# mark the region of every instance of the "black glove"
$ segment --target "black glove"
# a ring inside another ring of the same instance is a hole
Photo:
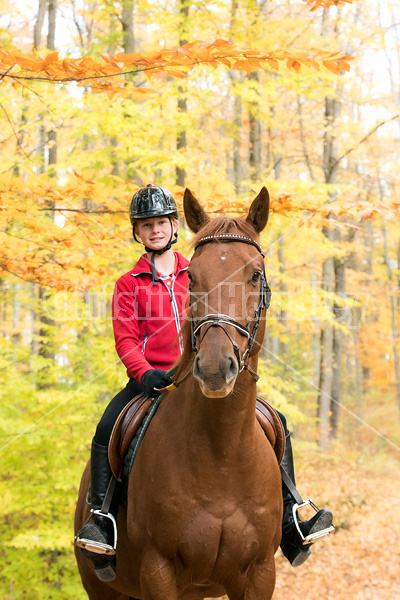
[[[166,375],[166,372],[160,369],[154,369],[146,372],[142,377],[142,384],[144,388],[146,394],[151,397],[154,397],[160,394],[155,389],[160,389],[165,387],[171,383],[170,377]]]

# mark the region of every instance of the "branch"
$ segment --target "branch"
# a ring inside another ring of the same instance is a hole
[[[383,125],[392,121],[400,117],[400,113],[397,114],[390,118],[379,123],[355,145],[349,149],[335,161],[331,168],[332,172],[342,160],[348,155],[355,150]]]
[[[55,84],[64,83],[77,82],[90,80],[97,79],[105,79],[119,76],[123,76],[127,74],[134,74],[140,72],[144,72],[150,70],[154,70],[154,67],[146,67],[136,70],[116,73],[103,75],[98,75],[83,77],[71,77],[54,79],[43,77],[28,76],[16,75],[8,75],[8,72],[4,73],[0,73],[0,80],[7,76],[12,79],[21,80],[44,81],[50,83],[57,83]],[[199,63],[194,62],[186,66],[193,66],[196,64],[201,64],[199,60]],[[200,61],[205,62],[207,61]]]
[[[6,110],[2,104],[0,102],[0,106],[3,111],[10,126],[13,132],[17,142],[17,145],[28,160],[30,160],[33,162],[26,153],[20,142],[19,138],[11,121]]]
[[[51,210],[54,211],[61,211],[76,212],[80,213],[99,214],[125,214],[128,212],[125,210],[116,211],[106,210],[99,210],[99,211],[87,209],[83,209],[61,208],[52,207]],[[50,209],[48,208],[42,208],[38,210],[41,211],[47,211]]]
[[[8,70],[2,74],[1,73],[0,81],[6,76],[7,76],[9,72],[10,72],[13,67],[14,66],[10,66]]]

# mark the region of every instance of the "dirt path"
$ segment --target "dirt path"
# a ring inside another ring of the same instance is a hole
[[[362,460],[344,455],[326,457],[306,456],[303,452],[302,457],[307,468],[297,468],[297,478],[304,498],[310,497],[322,507],[331,507],[338,530],[314,546],[313,554],[303,566],[295,569],[291,567],[279,550],[276,556],[277,581],[273,600],[396,600],[400,600],[400,459],[395,455],[388,457],[381,455],[368,459],[368,467]]]
[[[400,600],[400,464],[396,456],[385,461],[381,456],[376,462],[374,469],[343,461],[334,462],[324,469],[318,458],[310,471],[299,472],[299,481],[318,481],[317,489],[311,491],[310,484],[306,490],[323,507],[326,500],[332,509],[338,526],[337,531],[314,546],[313,554],[301,568],[293,569],[281,555],[277,555],[277,582],[274,600],[323,600],[331,598],[338,600]]]

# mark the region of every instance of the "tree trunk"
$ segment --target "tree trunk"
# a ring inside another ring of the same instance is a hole
[[[48,0],[48,28],[47,45],[47,49],[54,51],[55,49],[55,36],[56,20],[57,0]]]
[[[183,45],[187,43],[186,33],[187,21],[189,14],[189,4],[187,0],[179,0],[179,12],[180,16],[179,37],[179,44]],[[186,130],[186,125],[181,122],[178,122],[177,141],[177,150],[184,157],[187,145]],[[179,97],[178,98],[178,114],[186,114],[187,112],[186,86],[180,85],[178,88]],[[186,172],[184,167],[178,166],[177,165],[175,179],[178,186],[185,187],[185,182]]]
[[[396,308],[393,290],[393,276],[390,261],[386,227],[384,223],[382,223],[382,229],[384,245],[384,258],[389,282],[391,288],[389,296],[390,296],[391,324],[391,331],[392,349],[394,361],[395,379],[395,387],[397,403],[399,411],[400,413],[400,368],[398,350],[397,351],[398,338],[396,318]]]
[[[331,403],[331,413],[330,418],[331,436],[336,438],[338,433],[340,404],[342,387],[342,368],[341,368],[343,348],[343,331],[337,327],[333,327],[333,367],[332,380]],[[334,262],[335,288],[335,295],[344,296],[345,292],[345,265],[343,260],[335,257]],[[335,301],[333,310],[336,319],[340,322],[345,309],[341,308]],[[340,242],[340,233],[336,229],[335,234],[336,241]]]
[[[235,96],[234,106],[234,110],[233,155],[233,163],[234,185],[238,194],[241,190],[241,183],[243,178],[242,173],[242,168],[240,152],[240,140],[242,125],[242,102],[239,94]]]
[[[181,122],[178,124],[177,143],[177,150],[183,157],[186,150],[187,144],[186,131],[185,126]],[[178,113],[182,114],[186,114],[187,110],[187,102],[186,98],[184,94],[186,90],[183,86],[179,86],[178,90],[179,94],[178,103]],[[176,183],[178,186],[185,187],[185,182],[186,172],[184,167],[178,166],[176,168]]]
[[[361,352],[359,338],[359,333],[358,328],[355,327],[353,330],[354,352],[355,364],[355,389],[357,401],[357,414],[360,419],[363,419],[364,407],[363,393],[362,384],[362,377]]]
[[[282,278],[285,270],[284,245],[282,235],[278,232],[278,246],[277,250],[279,265],[279,271]],[[287,346],[286,342],[279,340],[280,357],[284,364],[282,365],[284,373],[287,369],[287,363],[289,355]],[[286,333],[286,328],[287,310],[283,309],[280,312],[280,317],[282,325],[282,329],[284,329],[284,333]],[[283,298],[287,295],[288,289],[286,282],[281,280],[280,283],[280,291]]]
[[[37,17],[34,28],[34,37],[33,41],[34,45],[34,49],[37,50],[40,46],[41,38],[41,34],[44,22],[46,12],[46,8],[47,0],[39,0],[39,3]]]
[[[303,152],[303,155],[312,181],[316,181],[316,180],[308,150],[306,141],[306,137],[304,129],[303,116],[302,105],[300,95],[297,95],[297,101],[299,121],[300,138]]]
[[[39,327],[39,347],[38,352],[41,357],[50,361],[54,361],[55,357],[55,353],[53,345],[55,321],[50,315],[48,304],[50,296],[48,290],[39,285],[39,305],[38,309],[40,322]],[[48,132],[46,141],[46,134],[44,125],[41,125],[40,132],[41,142],[45,146],[47,142],[48,156],[47,171],[50,177],[56,177],[57,151],[57,133],[53,129]],[[57,0],[48,0],[48,16],[49,24],[48,28],[47,45],[48,50],[55,50],[55,35]],[[49,378],[49,370],[47,365],[38,371],[36,384],[39,389],[45,389],[51,387],[51,378]],[[49,214],[54,221],[55,202],[52,202],[50,206],[52,210]],[[46,172],[46,166],[44,163],[42,172]]]
[[[273,162],[273,166],[275,177],[275,179],[280,179],[282,170],[282,155],[277,149],[275,145],[276,134],[276,130],[277,129],[273,128],[269,130],[269,156],[272,157]],[[275,120],[276,115],[275,108],[272,106],[270,110],[273,122]]]
[[[319,445],[321,449],[325,449],[329,446],[330,426],[329,417],[331,405],[331,398],[333,375],[333,327],[328,323],[324,323],[321,328],[321,342],[319,392],[318,404],[319,426]],[[333,285],[333,257],[329,257],[323,264],[322,277],[323,284],[325,291],[331,292]],[[332,229],[325,228],[324,233],[328,239],[332,239]],[[329,299],[327,304],[331,305]]]
[[[341,352],[342,347],[338,338],[335,342],[335,329],[328,323],[324,323],[321,329],[320,389],[318,401],[319,407],[319,444],[322,450],[328,448],[331,428],[330,416],[332,408],[332,388],[334,377],[334,362],[340,369],[340,362],[333,355],[335,350]],[[335,125],[340,113],[341,103],[335,98],[325,98],[325,125],[323,149],[323,167],[326,184],[337,184],[338,155],[337,142],[335,132]],[[323,265],[322,280],[325,291],[333,292],[334,262],[333,257],[329,257]],[[322,35],[326,34],[329,24],[328,11],[324,8],[323,15]],[[328,240],[333,241],[333,234],[330,228],[324,226],[323,231]],[[336,393],[340,392],[340,382],[336,380]],[[336,199],[336,193],[329,193],[332,202]],[[327,300],[329,307],[333,309],[331,302]],[[336,404],[341,398],[336,398]],[[336,34],[338,34],[337,27],[335,27]]]
[[[253,101],[249,103],[249,168],[251,181],[256,181],[260,179],[262,167],[261,158],[261,129],[262,127],[259,115],[260,109],[258,101]],[[249,73],[248,77],[249,81],[254,81],[256,88],[259,81],[259,75],[257,71]]]
[[[32,307],[29,312],[29,316],[31,328],[31,351],[32,355],[37,355],[39,351],[39,347],[37,337],[37,330],[36,326],[37,320],[37,301],[36,284],[31,283],[29,287],[30,298]]]
[[[241,95],[235,92],[235,84],[237,81],[241,81],[241,77],[236,71],[230,70],[229,75],[231,80],[232,90],[234,94],[234,104],[233,127],[232,132],[233,140],[232,144],[233,164],[232,182],[235,186],[236,192],[240,194],[241,188],[241,183],[243,179],[243,175],[240,152],[240,142],[242,127],[242,102]],[[236,31],[237,23],[237,16],[238,0],[232,0],[231,9],[231,16],[229,41],[233,44]]]
[[[123,44],[124,52],[128,54],[135,52],[135,42],[133,20],[133,16],[134,0],[123,0],[122,9],[122,16],[121,18],[123,34]]]
[[[20,292],[21,290],[21,284],[22,283],[18,282],[13,285],[14,291],[13,307],[12,322],[12,340],[13,344],[18,345],[21,339],[21,334],[18,330],[19,322],[20,324],[21,306]]]

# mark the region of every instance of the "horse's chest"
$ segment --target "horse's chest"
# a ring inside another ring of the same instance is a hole
[[[245,569],[259,552],[263,543],[260,537],[263,527],[259,527],[260,523],[255,523],[254,515],[250,515],[238,507],[232,514],[220,515],[203,509],[193,514],[192,518],[183,523],[177,543],[177,555],[181,561],[182,565],[198,572],[199,577],[210,577],[215,571],[224,570],[235,567]]]

